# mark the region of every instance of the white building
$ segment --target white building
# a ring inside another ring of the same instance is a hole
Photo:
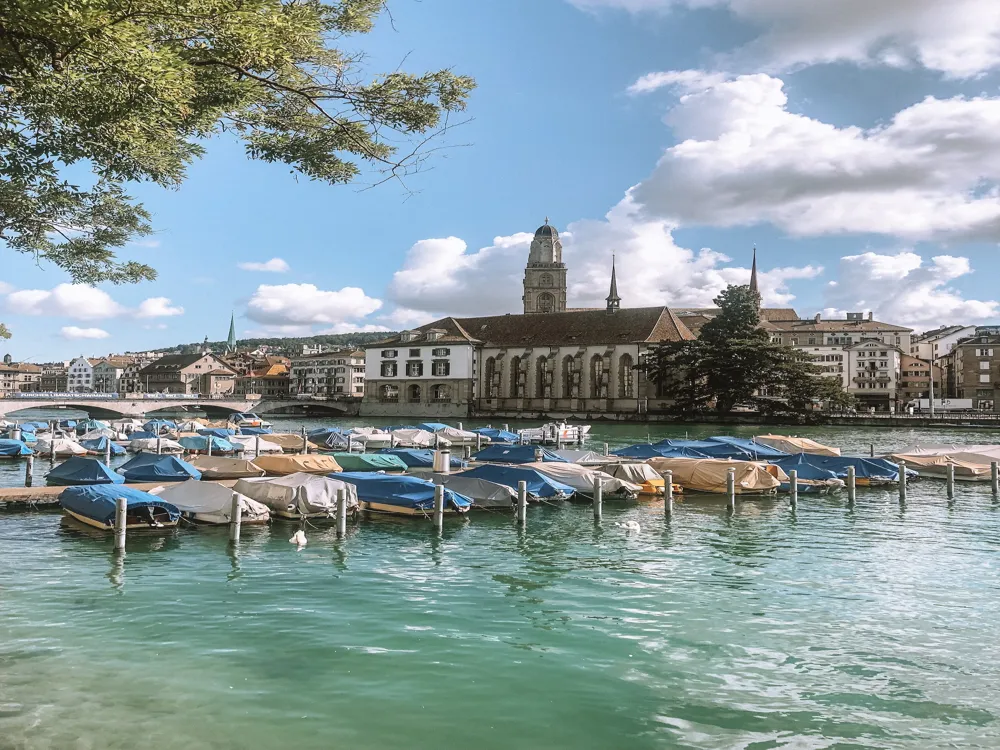
[[[292,393],[302,395],[347,396],[361,398],[365,391],[365,352],[358,350],[346,349],[291,357],[290,388]]]
[[[93,365],[100,360],[90,360],[81,356],[69,362],[67,381],[67,391],[72,392],[92,392],[94,389],[93,376]]]
[[[850,392],[856,397],[863,407],[873,407],[885,409],[896,408],[901,367],[902,351],[881,341],[867,340],[853,345],[846,349],[848,357],[847,369],[850,375]]]
[[[937,329],[913,336],[909,351],[909,355],[928,361],[949,355],[959,340],[975,335],[977,328],[973,326],[952,325],[954,326],[943,326]]]
[[[132,360],[118,357],[110,357],[98,361],[93,366],[93,391],[100,393],[121,393],[121,381]]]

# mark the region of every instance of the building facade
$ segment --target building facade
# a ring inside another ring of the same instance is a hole
[[[290,392],[290,363],[288,359],[283,357],[267,357],[244,374],[237,376],[235,383],[235,391],[237,395],[257,395],[262,397],[279,398],[286,398]]]
[[[100,393],[121,393],[121,380],[132,360],[127,358],[119,357],[110,357],[98,361],[93,366],[93,391]]]
[[[72,392],[93,392],[94,388],[93,377],[93,366],[99,360],[91,360],[81,356],[71,361],[68,367],[67,391]]]
[[[910,355],[927,361],[935,360],[948,355],[959,341],[975,334],[977,329],[973,326],[952,325],[954,326],[943,326],[936,329],[912,336],[912,340],[908,351]]]
[[[999,410],[1000,402],[1000,335],[985,332],[981,328],[974,337],[967,338],[955,344],[949,358],[952,362],[953,372],[951,376],[953,383],[954,397],[972,400],[972,409],[994,412]]]
[[[297,395],[345,397],[362,398],[365,393],[366,365],[366,355],[364,351],[355,349],[343,349],[319,353],[296,356],[291,359],[290,392]]]
[[[931,365],[924,359],[904,353],[901,357],[901,369],[899,385],[899,401],[903,408],[920,399],[929,399],[931,390]],[[947,388],[944,369],[941,365],[933,364],[934,374],[933,391],[935,399],[945,398]]]
[[[218,358],[211,354],[192,354],[190,355],[172,355],[161,357],[142,368],[137,375],[143,391],[151,393],[169,393],[215,395],[228,395],[235,391],[235,372],[224,365]]]

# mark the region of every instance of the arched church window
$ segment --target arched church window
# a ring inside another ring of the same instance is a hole
[[[554,282],[552,274],[547,273],[543,273],[539,278],[539,285],[542,287],[552,287]]]
[[[547,293],[543,293],[538,296],[537,305],[538,312],[546,313],[553,312],[555,305],[555,301],[553,295]]]
[[[634,398],[634,381],[633,358],[628,354],[623,354],[619,361],[619,383],[618,394],[620,398]]]

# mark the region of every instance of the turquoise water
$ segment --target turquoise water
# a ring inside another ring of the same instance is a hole
[[[942,482],[916,481],[902,507],[894,490],[860,489],[853,511],[842,496],[802,497],[795,512],[783,498],[739,502],[730,516],[722,498],[690,497],[666,520],[659,505],[607,506],[601,524],[581,505],[531,506],[526,530],[519,530],[508,516],[486,512],[448,521],[439,539],[424,520],[366,519],[352,523],[347,539],[338,542],[328,529],[305,529],[310,543],[300,552],[287,541],[296,526],[245,528],[238,549],[228,548],[225,529],[182,529],[163,535],[133,534],[124,561],[113,556],[109,539],[84,532],[50,512],[0,514],[0,749],[125,748],[414,748],[919,748],[1000,746],[1000,650],[992,633],[1000,615],[996,559],[1000,538],[1000,507],[983,484],[961,485],[955,502],[947,503]],[[992,431],[878,432],[827,430],[798,431],[859,452],[871,441],[886,449],[917,441],[998,442]],[[595,442],[618,444],[645,437],[645,426],[595,427]],[[628,536],[615,523],[638,520],[642,531]],[[651,437],[684,434],[685,429],[660,428]],[[693,438],[721,430],[686,428]],[[16,483],[9,468],[0,483]]]

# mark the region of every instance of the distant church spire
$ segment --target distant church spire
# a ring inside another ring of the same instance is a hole
[[[621,299],[618,293],[617,287],[615,261],[614,255],[613,254],[612,270],[610,288],[610,293],[606,299],[607,305],[607,312],[612,313],[616,312],[620,309]]]
[[[757,275],[756,248],[754,247],[750,282],[749,285],[750,291],[759,294],[758,280]]]
[[[231,319],[227,343],[227,352],[231,352],[236,350],[237,344],[236,333],[235,328],[234,313],[231,313]]]

